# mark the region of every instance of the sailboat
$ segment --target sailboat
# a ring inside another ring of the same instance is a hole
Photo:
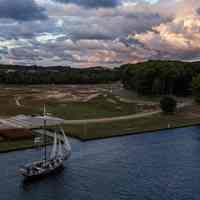
[[[61,127],[59,133],[63,133],[59,135],[56,131],[54,134],[54,140],[51,153],[49,157],[47,155],[47,142],[46,127],[47,115],[46,117],[45,106],[44,109],[44,114],[42,118],[43,118],[44,122],[44,143],[43,147],[44,149],[43,158],[40,160],[26,165],[20,168],[20,174],[27,178],[35,178],[47,175],[52,173],[56,171],[64,166],[64,161],[68,159],[70,157],[71,153],[71,147],[67,137],[66,136],[64,131]],[[61,140],[61,139],[63,140],[63,145]]]

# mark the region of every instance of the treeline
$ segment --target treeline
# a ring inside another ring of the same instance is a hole
[[[63,71],[67,69],[70,69],[70,66],[48,66],[44,67],[35,65],[28,66],[18,65],[12,65],[0,64],[0,71],[30,71],[28,72],[33,71]]]
[[[29,68],[25,67],[19,68],[11,68],[3,69],[1,67],[0,74],[0,83],[7,84],[92,84],[107,83],[120,80],[119,79],[119,73],[117,69],[112,70],[103,68],[97,68],[91,69],[93,68],[83,69],[76,69],[68,67],[64,68],[65,67],[43,68]]]
[[[144,63],[132,64],[128,64],[121,67],[121,73],[123,74],[122,79],[125,87],[133,90],[139,94],[144,95],[169,95],[184,96],[192,94],[192,82],[193,78],[200,74],[200,62],[193,62],[193,63],[174,61],[149,61]]]

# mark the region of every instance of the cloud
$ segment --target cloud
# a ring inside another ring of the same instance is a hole
[[[157,26],[164,22],[168,21],[168,16],[163,16],[155,9],[147,9],[141,8],[150,4],[144,3],[137,4],[134,2],[126,1],[126,4],[118,1],[75,1],[63,4],[57,2],[52,0],[35,0],[34,3],[39,8],[45,8],[49,18],[44,21],[27,19],[21,18],[20,23],[7,18],[0,19],[0,29],[1,47],[8,49],[7,54],[0,53],[3,57],[5,62],[7,61],[15,63],[40,64],[49,65],[62,64],[76,66],[91,66],[100,65],[113,66],[128,62],[136,62],[142,60],[147,51],[139,47],[136,52],[130,45],[130,40],[126,39],[129,34],[140,34],[150,30],[153,26]],[[88,9],[88,7],[93,8],[99,9]],[[82,4],[79,7],[78,3]],[[19,8],[22,6],[18,4]],[[29,0],[27,2],[33,2]]]
[[[120,0],[54,0],[62,3],[69,3],[78,5],[88,8],[102,8],[100,7],[108,8],[112,8],[118,6],[120,4]]]
[[[143,46],[144,49],[148,49],[150,51],[144,57],[144,59],[149,56],[147,55],[152,52],[157,52],[152,58],[168,59],[177,59],[186,60],[198,57],[200,56],[200,38],[199,34],[200,30],[200,17],[198,13],[198,9],[197,9],[200,5],[199,1],[193,0],[189,2],[185,0],[180,0],[182,1],[177,2],[177,11],[172,21],[160,24],[160,25],[152,27],[152,29],[144,33],[139,34],[135,34],[129,35],[129,38],[132,38],[133,41],[137,41],[138,45],[135,46]]]
[[[130,13],[126,12],[126,13],[121,10],[117,10],[111,14],[109,10],[106,13],[105,9],[100,9],[94,13],[92,12],[86,11],[90,16],[84,15],[84,17],[71,16],[62,18],[62,21],[64,32],[68,34],[71,38],[75,40],[84,39],[90,39],[109,40],[113,40],[117,38],[125,37],[129,34],[134,32],[135,33],[139,33],[144,32],[148,30],[153,26],[158,25],[167,20],[169,20],[161,16],[157,13],[150,13],[152,12],[146,13],[140,12]]]
[[[200,38],[199,34],[200,30],[200,0],[160,0],[156,1],[134,0],[78,0],[16,0],[14,1],[0,0],[0,52],[1,62],[6,63],[16,63],[46,65],[69,65],[82,67],[99,65],[110,66],[118,66],[123,63],[144,61],[150,59],[181,59],[190,60],[200,57]]]
[[[45,9],[37,5],[34,0],[16,0],[12,1],[4,0],[0,0],[0,18],[8,18],[21,21],[38,20],[43,20],[47,18],[47,14],[45,11]]]
[[[45,20],[45,22],[43,21],[38,20],[36,21],[28,21],[20,22],[9,20],[1,20],[0,18],[0,37],[3,38],[5,39],[3,40],[9,40],[14,39],[18,40],[23,39],[31,39],[38,36],[39,35],[45,33],[55,33],[59,34],[59,33],[61,30],[59,26],[57,24],[57,20],[51,19]]]

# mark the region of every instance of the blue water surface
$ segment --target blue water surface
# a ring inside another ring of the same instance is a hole
[[[71,158],[65,164],[65,169],[57,174],[53,175],[32,183],[24,183],[22,178],[18,173],[19,166],[37,159],[41,153],[39,150],[29,150],[0,154],[0,200],[112,200],[200,200],[200,127],[191,127],[150,133],[146,134],[136,135],[83,142],[73,139],[70,140],[73,150]]]

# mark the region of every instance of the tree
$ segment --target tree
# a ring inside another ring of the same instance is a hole
[[[194,96],[196,102],[199,103],[200,103],[200,74],[196,75],[198,76],[193,77],[192,84],[192,89]]]
[[[160,102],[160,106],[163,112],[166,113],[171,114],[169,113],[174,113],[176,110],[177,103],[175,99],[173,97],[169,96],[166,96],[162,98]]]
[[[59,67],[39,67],[35,69],[30,67],[30,70],[29,68],[24,66],[20,66],[16,69],[15,66],[10,65],[8,69],[2,69],[0,64],[0,83],[9,84],[92,84],[109,83],[120,80],[120,71],[115,69],[111,69],[97,68],[93,69],[93,68],[83,69]],[[9,69],[10,71],[7,70]]]
[[[142,95],[167,95],[184,96],[191,95],[192,91],[192,78],[198,74],[200,74],[200,62],[188,63],[190,62],[170,61],[161,61],[149,61],[142,63],[133,64],[129,64],[121,66],[122,81],[126,88],[130,89]]]

